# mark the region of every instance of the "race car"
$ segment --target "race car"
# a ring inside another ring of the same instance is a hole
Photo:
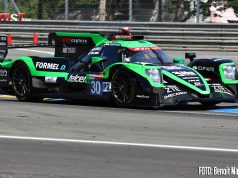
[[[0,37],[0,87],[2,92],[15,95],[19,101],[40,101],[44,98],[61,98],[77,100],[90,100],[99,102],[104,101],[113,101],[118,107],[129,107],[133,106],[156,107],[171,104],[175,105],[180,103],[189,102],[199,102],[203,104],[216,104],[222,102],[234,102],[238,97],[238,77],[235,63],[230,59],[222,59],[218,58],[208,59],[195,59],[195,53],[187,53],[185,57],[189,58],[192,61],[186,66],[183,58],[170,59],[160,47],[148,41],[144,40],[143,36],[133,36],[127,28],[122,32],[113,34],[105,35],[94,33],[77,33],[57,32],[49,34],[48,45],[55,45],[55,57],[23,56],[12,59],[7,59],[6,56],[8,51],[6,37]]]

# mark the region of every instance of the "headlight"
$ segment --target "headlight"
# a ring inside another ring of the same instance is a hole
[[[160,73],[158,69],[146,69],[145,71],[148,76],[152,79],[154,83],[161,83]]]
[[[225,65],[223,68],[224,77],[229,80],[235,80],[235,77],[236,69],[234,65]]]

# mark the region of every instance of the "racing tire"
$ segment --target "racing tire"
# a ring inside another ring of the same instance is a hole
[[[34,102],[38,102],[43,100],[43,98],[41,97],[36,97],[32,96],[32,89],[33,91],[32,82],[32,77],[29,69],[24,63],[20,62],[15,65],[12,71],[12,76],[11,74],[12,80],[12,87],[15,95],[19,101],[25,102],[29,101]]]
[[[124,68],[120,68],[113,74],[111,83],[112,91],[112,95],[114,103],[119,107],[127,107],[132,106],[133,102],[135,98],[135,88],[136,90],[135,84],[135,80]]]

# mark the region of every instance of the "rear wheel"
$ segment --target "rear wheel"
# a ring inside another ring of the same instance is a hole
[[[131,106],[135,97],[135,81],[134,81],[132,76],[124,69],[123,68],[119,68],[114,74],[112,77],[112,96],[114,101],[117,106],[122,107],[127,107]]]
[[[12,73],[12,84],[13,90],[16,96],[19,101],[40,101],[44,98],[40,97],[33,97],[32,94],[32,78],[30,72],[30,71],[27,66],[23,63],[19,63],[13,68]]]

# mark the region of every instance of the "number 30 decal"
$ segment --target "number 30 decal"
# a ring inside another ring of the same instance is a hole
[[[98,80],[94,80],[90,81],[90,95],[97,95],[101,96],[102,94],[102,82]]]

